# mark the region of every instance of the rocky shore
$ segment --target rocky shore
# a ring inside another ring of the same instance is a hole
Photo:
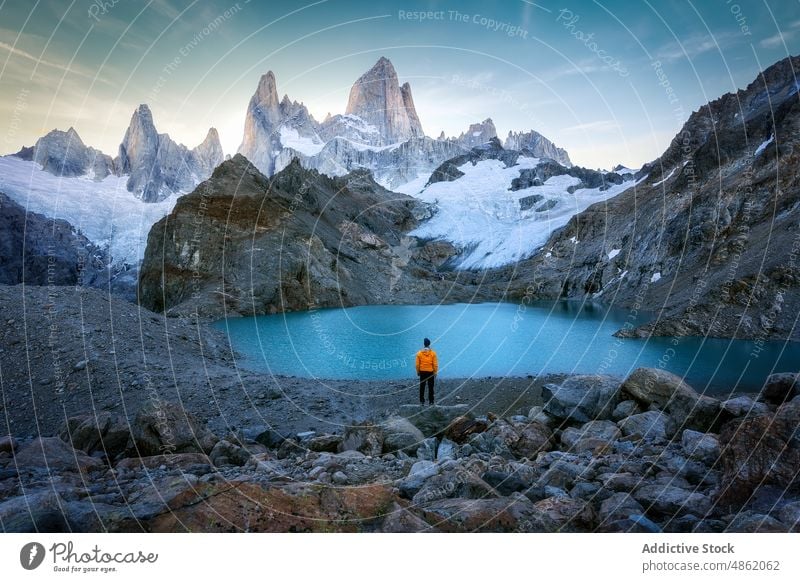
[[[469,403],[445,406],[401,405],[382,417],[344,426],[342,431],[289,433],[257,426],[217,434],[181,406],[167,401],[153,401],[131,417],[102,411],[67,418],[55,436],[27,438],[0,437],[0,523],[5,531],[139,532],[229,531],[510,532],[800,532],[800,445],[796,430],[800,420],[800,398],[797,374],[773,374],[756,399],[744,396],[722,401],[698,394],[679,378],[661,370],[640,368],[623,381],[605,376],[574,376],[542,387],[543,405],[532,407],[527,415],[476,414]]]

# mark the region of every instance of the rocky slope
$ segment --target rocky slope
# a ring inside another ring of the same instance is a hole
[[[504,148],[524,152],[535,157],[544,158],[549,158],[564,166],[568,167],[572,165],[566,150],[559,148],[549,140],[534,130],[526,132],[509,132],[504,143]]]
[[[0,523],[5,532],[352,531],[389,532],[739,532],[796,532],[800,526],[800,480],[797,469],[800,450],[791,432],[800,420],[800,396],[796,395],[796,376],[771,378],[758,401],[745,396],[722,402],[702,397],[676,377],[657,370],[639,368],[623,381],[603,376],[578,376],[544,387],[549,400],[525,414],[506,417],[491,414],[476,416],[468,405],[422,407],[410,405],[396,407],[370,422],[348,423],[338,431],[289,433],[250,425],[216,433],[182,407],[156,399],[128,417],[113,411],[67,416],[56,436],[30,438],[0,437]],[[707,414],[688,421],[681,411],[700,403]],[[596,396],[588,401],[574,394]]]
[[[84,236],[75,232],[66,221],[49,219],[40,214],[30,212],[0,192],[0,285],[15,285],[23,282],[28,285],[49,285],[53,286],[68,285],[107,286],[109,282],[108,258],[102,249],[97,248]]]
[[[504,284],[510,278],[513,297],[563,297],[605,301],[637,309],[657,310],[653,321],[638,329],[621,329],[621,335],[703,335],[759,339],[800,339],[796,318],[800,308],[800,272],[797,262],[799,243],[796,226],[800,213],[800,185],[796,169],[800,163],[797,128],[800,123],[800,104],[794,72],[800,65],[800,58],[792,57],[767,68],[748,88],[721,97],[694,112],[664,154],[639,172],[636,186],[573,217],[565,227],[554,234],[537,255],[496,276]]]
[[[368,172],[358,171],[341,178],[331,178],[301,167],[296,161],[269,180],[242,156],[238,155],[218,167],[210,179],[179,200],[171,214],[154,225],[150,233],[140,276],[140,301],[146,308],[171,314],[192,313],[217,316],[226,313],[257,314],[303,309],[313,306],[347,306],[374,303],[430,303],[447,296],[455,301],[481,296],[469,274],[459,276],[438,274],[435,269],[455,251],[447,245],[432,244],[429,248],[404,234],[430,213],[426,206],[409,197],[389,192],[375,183]]]

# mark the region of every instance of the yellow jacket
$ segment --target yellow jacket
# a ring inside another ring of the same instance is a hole
[[[435,351],[429,348],[424,348],[418,352],[417,351],[415,364],[417,375],[421,372],[433,372],[434,374],[438,373],[438,359]]]

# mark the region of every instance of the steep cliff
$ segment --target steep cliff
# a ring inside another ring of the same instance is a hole
[[[383,140],[383,145],[402,142],[414,137],[421,137],[424,133],[414,107],[410,84],[406,83],[401,90],[395,68],[389,60],[382,57],[375,65],[355,82],[351,89],[345,114],[357,116],[376,127]]]
[[[800,306],[800,240],[797,227],[800,216],[800,180],[796,171],[800,163],[800,102],[795,72],[800,66],[800,57],[791,57],[768,68],[746,88],[711,102],[694,112],[662,156],[639,171],[637,185],[617,197],[595,205],[574,217],[545,244],[541,252],[504,273],[495,273],[499,280],[513,279],[510,287],[515,297],[564,297],[600,300],[639,310],[653,309],[653,320],[639,329],[623,328],[620,335],[702,335],[763,339],[800,338],[796,321]]]

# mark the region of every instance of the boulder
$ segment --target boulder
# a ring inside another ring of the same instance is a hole
[[[655,523],[642,514],[633,514],[625,518],[602,524],[598,530],[608,533],[661,533],[662,529]]]
[[[584,423],[595,419],[609,419],[620,400],[620,388],[619,379],[610,376],[596,375],[578,375],[567,378],[561,385],[551,384],[545,385],[542,390],[542,397],[545,403],[543,407],[544,412],[558,419]]]
[[[415,504],[420,505],[447,498],[479,499],[499,497],[499,493],[479,477],[468,471],[461,469],[457,470],[445,471],[426,480],[420,490],[414,495],[413,500]]]
[[[577,481],[574,486],[568,491],[569,497],[581,499],[592,502],[600,501],[610,495],[610,492],[601,489],[600,485],[596,482],[584,481]]]
[[[547,531],[538,519],[538,513],[531,502],[523,496],[516,495],[512,497],[504,497],[480,499],[447,498],[428,503],[418,509],[425,521],[443,532],[542,532]]]
[[[177,405],[163,401],[149,401],[137,414],[131,426],[131,444],[126,452],[126,456],[150,456],[168,453],[181,453],[185,452],[210,453],[218,439],[192,415]]]
[[[438,445],[436,456],[436,460],[440,462],[451,459],[455,459],[457,454],[457,445],[452,441],[444,437]]]
[[[586,474],[586,467],[566,460],[557,460],[550,466],[539,479],[537,484],[544,486],[551,486],[566,490],[572,487],[578,478],[587,478],[591,475]]]
[[[654,406],[672,416],[683,427],[707,432],[719,422],[720,402],[713,398],[699,394],[679,377],[665,370],[653,368],[638,368],[631,373],[622,384],[623,393],[629,395],[646,408]]]
[[[435,461],[438,447],[438,443],[436,437],[431,437],[423,440],[419,445],[416,451],[416,457],[421,460]]]
[[[129,444],[131,430],[127,422],[123,417],[106,412],[69,417],[59,431],[59,437],[73,447],[90,454],[96,451],[101,451],[111,459],[116,457],[125,451]]]
[[[800,423],[800,398],[780,406],[774,415],[749,416],[731,421],[724,426],[720,434],[720,463],[723,473],[718,499],[720,504],[735,507],[748,500],[759,487],[770,485],[788,492],[800,490],[800,439],[797,428]]]
[[[41,491],[29,491],[24,495],[11,498],[0,502],[0,525],[4,533],[70,533],[70,528],[62,508],[64,501],[56,492],[49,488]]]
[[[686,429],[683,433],[681,443],[684,450],[689,457],[707,464],[712,466],[718,458],[720,453],[720,445],[718,437],[712,434],[708,434]]]
[[[612,418],[614,421],[618,421],[628,417],[642,412],[641,408],[635,400],[624,400],[616,406],[612,413]]]
[[[555,419],[551,416],[544,412],[544,408],[541,406],[535,406],[530,409],[528,416],[528,420],[538,422],[547,426],[552,427],[555,423]]]
[[[295,439],[287,438],[279,445],[276,455],[280,460],[295,456],[302,455],[307,452],[307,448],[299,443]]]
[[[381,527],[380,531],[384,533],[409,533],[432,532],[436,530],[408,509],[395,502],[389,509]]]
[[[511,459],[516,457],[533,459],[541,452],[552,450],[553,444],[552,431],[546,426],[537,422],[527,422],[523,424],[513,425],[502,419],[494,421],[486,431],[472,436],[469,443],[476,451]]]
[[[87,455],[81,451],[75,450],[59,438],[55,437],[39,437],[17,449],[14,454],[15,461],[20,469],[34,469],[45,470],[52,473],[67,471],[86,473],[95,470],[101,469],[105,466],[101,460]]]
[[[319,435],[321,436],[316,436],[310,439],[305,443],[309,450],[316,452],[325,452],[334,453],[338,452],[340,446],[343,440],[342,435]]]
[[[408,475],[397,483],[398,488],[401,496],[407,499],[412,499],[419,491],[426,480],[440,473],[441,469],[439,465],[429,460],[421,460],[412,465]]]
[[[278,448],[287,439],[287,435],[272,429],[265,429],[257,433],[253,438],[254,441],[269,448]]]
[[[612,443],[620,438],[622,434],[619,428],[615,423],[605,420],[599,420],[586,423],[579,428],[568,427],[561,433],[561,441],[565,448],[571,452],[579,453],[588,450],[594,451],[599,448],[609,448]]]
[[[393,416],[380,423],[380,428],[384,431],[383,453],[391,453],[402,450],[410,453],[414,451],[425,438],[422,432],[407,419],[399,416]]]
[[[791,400],[800,394],[800,374],[794,373],[778,373],[769,375],[759,394],[759,400],[761,400],[775,404],[781,404]]]
[[[791,530],[787,525],[768,515],[764,515],[749,511],[737,513],[725,529],[725,533],[786,533]]]
[[[126,506],[114,505],[97,501],[91,498],[80,500],[66,501],[60,506],[69,525],[69,531],[73,533],[103,533],[113,530],[118,523],[130,522],[135,520],[135,516]]]
[[[444,435],[449,439],[458,444],[465,444],[473,434],[478,434],[487,430],[488,424],[485,420],[479,419],[475,419],[465,416],[459,416],[449,423]]]
[[[616,492],[631,492],[643,482],[643,476],[634,473],[626,472],[603,473],[597,476],[605,489]]]
[[[703,518],[712,508],[712,503],[710,498],[698,492],[660,483],[658,484],[646,484],[637,488],[633,494],[634,499],[642,505],[648,514],[655,513],[669,517],[692,514]]]
[[[675,423],[671,417],[659,411],[648,411],[646,412],[634,415],[622,420],[617,423],[623,434],[627,436],[638,436],[648,441],[659,442],[663,442],[672,438],[676,430]]]
[[[0,437],[0,453],[13,453],[16,449],[18,445],[17,440],[10,436],[11,435],[8,435]]]
[[[595,513],[591,505],[584,500],[567,497],[551,497],[535,503],[534,507],[538,514],[538,520],[545,525],[546,531],[551,532],[585,532],[594,530],[596,519]]]
[[[621,520],[627,519],[633,515],[644,515],[644,509],[639,502],[626,492],[617,492],[612,495],[601,503],[598,514],[601,525]]]
[[[778,511],[777,516],[780,521],[789,528],[789,530],[795,533],[800,532],[800,501],[792,501],[782,506]]]
[[[384,444],[384,434],[382,429],[378,426],[367,423],[365,424],[349,426],[345,429],[342,441],[339,447],[339,452],[350,451],[358,451],[368,456],[379,456],[382,452]]]
[[[531,421],[521,427],[514,427],[518,429],[518,437],[516,441],[511,444],[511,451],[518,457],[533,459],[541,452],[548,451],[553,448],[553,438],[552,431],[545,425],[537,421]]]
[[[510,495],[515,492],[524,492],[528,489],[528,485],[517,475],[501,471],[487,471],[482,475],[482,479],[501,495],[506,496]]]
[[[450,424],[456,419],[460,417],[472,418],[473,416],[466,404],[461,404],[457,405],[447,406],[436,405],[432,406],[410,405],[402,405],[400,408],[400,415],[407,419],[422,432],[424,436],[428,437],[438,435],[447,429]]]
[[[250,453],[242,447],[223,439],[218,441],[208,455],[212,463],[217,467],[228,466],[242,466],[246,464],[250,458]]]
[[[758,402],[745,395],[726,400],[721,403],[721,407],[723,411],[733,417],[739,417],[749,415],[767,414],[771,412],[770,407],[762,402]]]

